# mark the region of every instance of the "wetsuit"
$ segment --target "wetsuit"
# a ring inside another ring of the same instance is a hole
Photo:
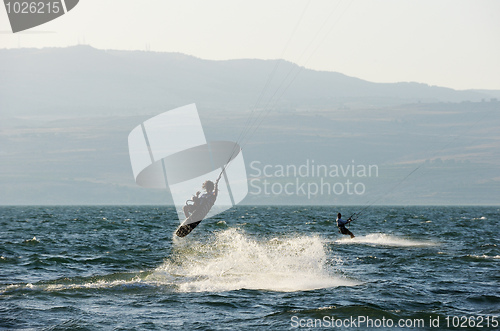
[[[339,229],[339,232],[345,235],[350,235],[352,239],[354,237],[353,233],[348,230],[345,226],[351,221],[349,220],[342,220],[341,218],[337,218],[337,225]]]

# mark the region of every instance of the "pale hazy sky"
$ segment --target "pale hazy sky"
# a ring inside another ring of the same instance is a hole
[[[100,49],[145,50],[148,46],[151,51],[184,53],[207,59],[259,58],[264,59],[283,58],[312,69],[334,71],[376,82],[413,81],[459,89],[500,89],[500,1],[494,0],[310,0],[255,0],[251,1],[207,0],[198,1],[186,0],[171,1],[163,0],[81,0],[72,11],[57,19],[23,33],[11,34],[5,8],[0,8],[0,48],[35,47],[62,47],[84,43]]]

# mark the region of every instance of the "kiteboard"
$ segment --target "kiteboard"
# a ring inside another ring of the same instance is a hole
[[[193,223],[190,223],[184,224],[191,218],[189,217],[178,227],[175,234],[179,237],[184,237],[190,233],[197,225],[201,223],[201,220]]]

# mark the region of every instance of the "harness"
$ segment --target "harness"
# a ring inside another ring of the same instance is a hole
[[[339,229],[339,233],[344,234],[348,234],[348,230],[349,231],[346,227],[346,225],[349,225],[352,220],[350,217],[347,222],[344,224],[339,224],[337,219],[337,226]]]

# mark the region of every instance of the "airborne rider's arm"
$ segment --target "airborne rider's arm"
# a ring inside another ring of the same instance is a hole
[[[195,194],[197,195],[193,195],[192,199],[194,203],[194,204],[198,204],[198,203],[200,199],[199,194],[200,196],[200,192],[199,191]]]

